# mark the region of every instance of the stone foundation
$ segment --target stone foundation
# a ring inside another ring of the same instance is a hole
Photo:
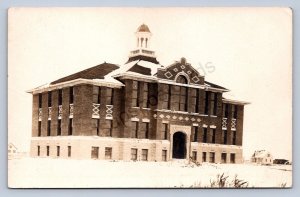
[[[71,159],[92,159],[92,147],[98,147],[99,149],[97,159],[105,160],[105,148],[112,148],[112,151],[110,160],[118,160],[131,161],[131,149],[137,149],[137,161],[143,160],[142,149],[148,149],[147,161],[163,161],[162,154],[162,150],[167,150],[166,159],[168,161],[172,160],[172,149],[171,142],[167,140],[155,140],[143,139],[121,138],[103,137],[93,136],[61,136],[57,137],[53,136],[54,137],[33,137],[31,141],[31,149],[30,154],[32,157],[45,157]],[[234,163],[243,163],[242,154],[242,147],[233,145],[210,144],[206,143],[190,142],[192,143],[187,143],[187,155],[186,159],[192,157],[192,152],[196,150],[197,156],[196,160],[202,164],[202,153],[206,151],[206,162],[210,162],[209,157],[210,153],[215,153],[214,163],[221,163],[221,154],[226,152],[226,163],[230,163],[230,154],[235,154],[235,159]],[[71,156],[68,155],[68,146],[71,146]],[[57,147],[60,146],[59,155],[57,157]],[[47,146],[49,146],[49,156],[47,156]],[[38,146],[40,146],[40,155],[38,156]]]

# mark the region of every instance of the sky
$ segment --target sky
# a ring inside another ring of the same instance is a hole
[[[135,32],[140,24],[146,23],[153,35],[150,41],[150,48],[156,52],[157,59],[162,65],[167,66],[183,57],[209,81],[232,90],[229,94],[239,100],[248,101],[250,105],[245,106],[243,144],[244,156],[247,160],[254,151],[263,149],[271,152],[275,158],[283,158],[292,159],[292,11],[287,8],[11,8],[9,11],[8,32],[8,142],[14,143],[20,151],[29,151],[31,132],[32,96],[26,91],[73,73],[106,62],[122,65],[128,60],[129,51],[135,49],[136,43]]]

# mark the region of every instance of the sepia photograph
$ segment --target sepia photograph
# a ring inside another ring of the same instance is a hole
[[[8,188],[292,188],[292,182],[292,29],[292,9],[283,7],[170,7],[158,8],[118,7],[71,8],[55,7],[49,8],[12,7],[8,11]]]

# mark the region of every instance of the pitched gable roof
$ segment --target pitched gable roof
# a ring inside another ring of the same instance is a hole
[[[220,89],[227,90],[229,89],[226,89],[226,88],[213,83],[206,81],[205,80],[205,84],[209,85],[210,87]]]
[[[159,63],[155,57],[151,57],[140,55],[136,55],[138,56],[134,56],[130,57],[126,63],[127,63],[137,60],[142,60],[154,63],[155,64],[159,64]]]
[[[77,79],[81,78],[84,79],[104,79],[104,76],[113,71],[119,68],[119,66],[115,64],[112,64],[104,62],[104,63],[98,65],[84,70],[73,74],[62,78],[57,80],[50,83],[51,85],[59,83]]]

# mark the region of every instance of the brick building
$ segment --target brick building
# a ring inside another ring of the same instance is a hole
[[[204,77],[183,58],[179,61],[167,66],[160,65],[155,56],[155,52],[149,49],[149,42],[152,35],[147,25],[142,24],[136,32],[137,42],[137,48],[130,52],[128,61],[123,65],[104,63],[57,80],[29,91],[33,95],[31,157],[54,157],[84,159],[104,159],[121,160],[168,161],[175,158],[180,159],[192,158],[199,162],[242,163],[242,148],[244,108],[245,102],[235,100],[225,99],[223,93],[230,91],[218,85],[205,81]]]

